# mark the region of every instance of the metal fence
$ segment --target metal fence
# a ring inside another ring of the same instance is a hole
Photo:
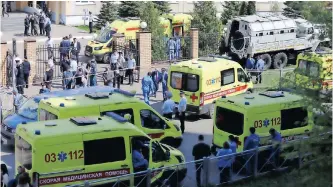
[[[152,59],[153,63],[159,62],[174,61],[182,59],[190,59],[191,57],[191,50],[190,52],[191,46],[191,40],[190,36],[183,36],[185,37],[180,37],[180,42],[181,44],[180,49],[176,49],[170,50],[169,45],[169,38],[164,37],[158,38],[152,38]]]
[[[286,68],[282,69],[271,69],[260,72],[256,70],[246,70],[247,74],[251,77],[251,79],[254,84],[254,88],[261,89],[270,88],[274,88],[281,87],[282,82],[283,84],[283,79],[281,78],[288,78],[289,75],[292,74],[295,68]]]
[[[100,185],[112,187],[125,187],[134,186],[138,187],[145,186],[176,186],[191,187],[199,185],[205,187],[221,185],[238,181],[248,178],[262,176],[273,171],[287,171],[285,169],[300,168],[313,162],[316,158],[313,154],[309,153],[307,148],[309,137],[299,137],[294,139],[291,141],[284,141],[280,144],[265,145],[251,150],[247,150],[239,153],[228,154],[219,156],[219,150],[217,156],[209,157],[200,160],[188,162],[170,166],[157,168],[130,174],[128,169],[126,174],[115,177],[105,177],[102,173],[100,179],[94,179],[73,185],[67,185],[67,187],[90,186]],[[316,140],[322,141],[323,138],[327,139],[327,135],[331,135],[331,132],[311,138],[317,138]],[[39,178],[44,178],[57,173],[50,173],[48,174],[39,174]],[[198,181],[196,176],[201,176]],[[66,171],[69,172],[79,172],[77,171]]]

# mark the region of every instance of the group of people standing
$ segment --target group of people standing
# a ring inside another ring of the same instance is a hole
[[[237,152],[238,139],[231,135],[230,134],[229,140],[223,143],[223,147],[217,151],[216,156],[218,157],[218,161],[217,165],[220,172],[220,184],[225,183],[231,181],[232,171],[232,166],[235,164],[239,164],[237,160],[238,157],[243,157],[243,160],[245,160],[246,168],[245,166],[246,171],[249,176],[253,174],[255,165],[255,159],[254,152],[249,152],[239,156],[234,154]],[[193,147],[192,154],[197,162],[195,163],[196,169],[196,174],[197,186],[200,187],[201,185],[201,171],[203,167],[202,159],[211,155],[210,145],[204,143],[204,139],[203,135],[198,135],[199,143]],[[272,128],[269,131],[271,138],[270,142],[272,146],[270,150],[269,161],[275,168],[279,167],[280,147],[282,141],[281,134]],[[250,150],[254,150],[260,146],[260,137],[256,134],[256,130],[253,126],[249,128],[250,134],[246,139],[244,145],[244,151]]]
[[[52,14],[50,9],[48,9],[48,11],[44,13],[42,10],[38,16],[37,13],[35,13],[31,15],[27,15],[25,19],[24,20],[24,24],[25,28],[24,32],[24,36],[37,36],[39,35],[44,36],[42,35],[50,36],[51,28],[51,16]],[[29,32],[29,27],[31,30],[30,35]],[[39,28],[39,32],[38,34],[38,29],[36,28]]]
[[[254,56],[248,55],[247,58],[245,66],[245,69],[249,71],[250,75],[252,76],[252,75],[256,77],[256,82],[254,83],[257,83],[261,84],[262,80],[262,73],[264,70],[265,62],[262,58],[261,56],[257,56],[257,61],[252,57]]]
[[[177,36],[173,38],[172,37],[168,39],[167,40],[168,36],[166,34],[165,38],[167,45],[167,54],[169,58],[169,61],[173,61],[180,58],[181,56],[181,38],[178,36]]]
[[[1,166],[1,187],[30,187],[32,186],[31,181],[31,179],[29,175],[25,170],[23,167],[19,166],[17,169],[17,174],[15,178],[10,180],[9,179],[9,173],[6,164],[2,163]]]

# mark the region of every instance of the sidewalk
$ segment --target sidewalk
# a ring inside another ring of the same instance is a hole
[[[88,32],[78,29],[75,27],[70,26],[58,25],[52,24],[51,36],[53,40],[61,40],[64,36],[68,36],[70,33],[74,37],[75,37],[79,39],[91,39],[93,35],[88,33]],[[32,38],[37,40],[37,42],[42,42],[46,41],[47,37],[45,36],[33,36],[25,37],[23,31],[24,33],[23,29],[22,31],[17,30],[19,31],[10,31],[2,32],[1,35],[1,40],[3,41],[7,41],[7,43],[12,43],[12,38],[16,38],[17,43],[23,43],[25,38]]]

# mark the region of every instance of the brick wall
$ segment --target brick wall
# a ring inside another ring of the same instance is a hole
[[[151,39],[151,33],[149,32],[138,32],[136,33],[136,37],[138,40],[139,59],[140,63],[140,69],[144,71],[146,70],[150,70],[151,69],[152,61]]]
[[[199,32],[197,28],[191,28],[190,32],[191,42],[191,56],[192,60],[194,58],[198,58],[198,37],[199,39],[198,32]]]
[[[24,40],[24,57],[22,59],[25,57],[27,57],[27,58],[30,63],[31,68],[29,80],[29,84],[33,83],[34,79],[35,81],[36,71],[36,45],[37,47],[36,41],[35,39],[31,39],[29,38]]]
[[[1,42],[1,54],[0,59],[1,57],[0,66],[0,85],[2,86],[6,86],[7,78],[6,71],[7,67],[6,67],[7,65],[6,60],[7,46],[7,42]]]

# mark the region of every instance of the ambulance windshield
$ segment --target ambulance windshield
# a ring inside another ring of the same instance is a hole
[[[20,137],[18,137],[15,141],[16,146],[15,147],[15,156],[18,163],[26,169],[29,170],[31,170],[32,166],[32,148],[31,144],[30,144],[26,141]]]
[[[30,99],[28,100],[19,108],[18,113],[20,115],[26,118],[32,119],[33,120],[37,120],[37,114],[38,104],[34,99]]]
[[[235,135],[242,135],[243,133],[244,119],[244,115],[238,112],[227,109],[221,107],[217,107],[216,113],[216,117],[215,122],[217,128],[225,132]]]
[[[115,31],[111,29],[104,29],[96,38],[95,40],[99,42],[104,43],[108,42],[116,32],[117,31]]]

